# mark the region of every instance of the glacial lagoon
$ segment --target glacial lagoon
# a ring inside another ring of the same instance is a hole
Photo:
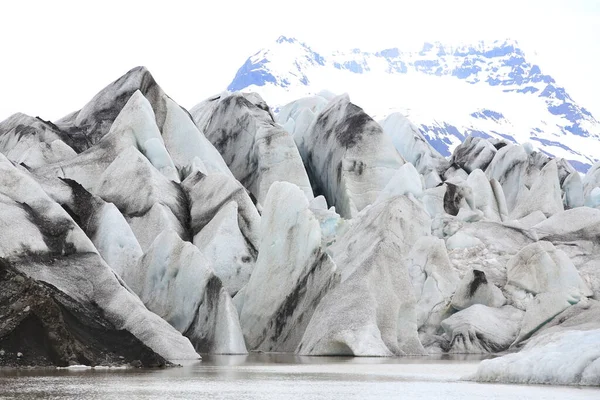
[[[481,358],[476,356],[380,358],[306,357],[280,354],[251,354],[247,356],[205,356],[202,361],[181,362],[181,367],[162,369],[32,369],[28,370],[0,369],[0,399],[262,399],[293,399],[314,400],[337,399],[349,400],[390,399],[570,399],[600,399],[600,388],[534,385],[485,384],[460,380],[474,373]]]

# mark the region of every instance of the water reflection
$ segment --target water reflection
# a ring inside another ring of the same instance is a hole
[[[321,400],[337,399],[352,400],[406,398],[483,399],[492,393],[496,399],[533,398],[560,399],[600,399],[600,390],[560,387],[476,384],[459,380],[464,376],[474,373],[480,360],[488,357],[456,355],[444,355],[424,357],[377,358],[329,357],[308,357],[285,354],[271,354],[255,353],[245,356],[225,356],[205,355],[202,361],[182,361],[180,367],[151,370],[132,369],[120,370],[109,369],[83,370],[34,369],[24,370],[0,369],[0,398],[30,399],[55,398],[78,399],[84,398],[103,399],[163,399],[167,398],[222,399],[288,399]]]
[[[300,356],[295,354],[285,353],[252,353],[248,355],[220,355],[202,354],[202,362],[213,365],[228,365],[232,366],[237,365],[280,364],[333,364],[342,363],[365,364],[416,364],[433,363],[441,361],[454,362],[476,362],[497,357],[497,355],[483,354],[439,354],[426,356],[388,357],[356,357],[336,356],[332,357],[312,356]],[[190,363],[182,360],[177,362],[187,365]]]

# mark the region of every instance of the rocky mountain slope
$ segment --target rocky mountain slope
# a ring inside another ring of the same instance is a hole
[[[524,144],[528,142],[539,151],[551,157],[565,157],[579,172],[586,172],[598,159],[600,152],[600,123],[589,111],[572,99],[567,90],[542,70],[543,66],[535,64],[535,57],[525,53],[516,41],[510,40],[478,43],[461,46],[451,46],[440,43],[425,43],[419,51],[406,51],[396,48],[367,52],[356,49],[325,54],[316,52],[310,47],[294,38],[280,37],[277,41],[248,58],[228,87],[229,91],[246,91],[259,93],[272,107],[277,108],[300,97],[318,94],[324,90],[339,94],[346,92],[375,118],[383,120],[392,113],[399,112],[410,120],[436,150],[444,156],[450,156],[455,147],[468,136],[500,139],[512,143]]]
[[[600,339],[600,163],[595,164],[583,178],[569,162],[505,140],[468,136],[448,159],[439,153],[403,115],[393,113],[380,124],[346,95],[333,97],[325,94],[302,98],[282,106],[276,116],[258,93],[225,93],[205,99],[188,112],[167,96],[146,69],[139,67],[107,86],[79,111],[53,123],[19,114],[0,123],[0,258],[7,273],[0,275],[0,284],[15,294],[0,300],[0,346],[11,343],[5,354],[17,352],[35,363],[40,357],[25,354],[31,349],[44,355],[66,346],[76,349],[57,360],[47,355],[43,363],[66,364],[87,362],[76,350],[84,346],[100,349],[100,355],[87,357],[90,363],[103,363],[102,354],[147,360],[198,358],[198,353],[241,354],[251,351],[293,352],[301,355],[396,356],[441,353],[516,353],[481,364],[476,380],[600,385]],[[30,320],[49,328],[76,331],[74,345],[68,336],[49,342],[10,322]],[[118,331],[138,346],[139,358],[119,347],[107,349],[98,328]],[[543,368],[532,368],[548,350],[562,355]],[[52,307],[57,323],[39,317],[40,302]],[[22,283],[45,289],[34,298],[14,285]],[[28,347],[13,340],[14,331],[28,336]],[[64,316],[75,308],[81,317],[76,324]],[[16,361],[0,357],[5,366]]]

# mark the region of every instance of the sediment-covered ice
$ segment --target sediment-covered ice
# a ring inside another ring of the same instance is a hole
[[[234,93],[211,100],[217,103],[212,107],[204,107],[191,111],[198,114],[194,118],[203,118],[200,114],[206,112],[211,113],[204,130],[206,137],[221,154],[233,174],[256,198],[259,204],[263,204],[270,186],[276,181],[288,181],[299,186],[310,200],[313,196],[311,186],[303,164],[293,139],[285,130],[275,123],[269,111],[260,107],[264,102],[257,94],[249,100],[244,94]]]
[[[272,109],[256,92],[225,92],[201,102],[189,113],[164,93],[145,68],[135,68],[102,90],[80,110],[54,123],[16,113],[0,125],[0,262],[5,271],[54,288],[51,294],[68,296],[73,307],[90,312],[89,322],[98,311],[114,329],[131,332],[140,342],[167,358],[197,358],[197,352],[232,353],[279,351],[310,355],[388,356],[433,353],[516,353],[481,365],[486,380],[582,384],[596,384],[600,364],[591,344],[598,344],[600,280],[600,170],[597,162],[584,178],[565,160],[524,145],[484,137],[474,130],[446,159],[427,142],[435,133],[395,112],[378,123],[347,97],[323,92]]]
[[[248,347],[253,350],[291,352],[295,350],[319,302],[337,280],[336,269],[331,259],[322,249],[321,234],[319,222],[309,208],[309,202],[298,187],[286,182],[276,182],[271,187],[266,199],[261,225],[261,240],[258,258],[250,279],[244,289],[240,317],[241,324]]]
[[[452,156],[450,162],[457,165],[463,169],[469,174],[477,169],[485,170],[496,154],[497,150],[492,143],[485,139],[472,136],[468,136],[454,151]]]
[[[330,249],[341,278],[340,283],[326,294],[319,304],[305,332],[296,352],[307,355],[388,356],[406,354],[424,354],[424,349],[417,335],[417,300],[414,294],[407,263],[402,261],[403,257],[420,238],[429,234],[430,219],[420,203],[406,196],[399,196],[376,204],[360,212],[353,224]]]
[[[506,355],[495,359],[482,361],[473,379],[480,382],[543,384],[568,385],[576,384],[583,385],[600,385],[600,329],[586,331],[580,331],[576,330],[550,333],[539,336],[532,340],[518,353]]]
[[[500,308],[490,307],[480,304],[476,304],[456,313],[440,323],[445,332],[448,342],[445,350],[451,353],[493,353],[507,350],[518,334],[520,323],[523,317],[524,312],[511,306],[505,306]]]
[[[245,354],[246,350],[236,310],[220,279],[214,275],[210,262],[193,244],[183,241],[174,231],[163,231],[155,240],[139,262],[136,269],[124,274],[125,281],[133,289],[148,308],[163,318],[184,335],[188,337],[198,352],[220,354]]]
[[[10,231],[11,235],[0,235],[0,256],[16,269],[35,280],[47,282],[77,301],[98,306],[104,313],[105,317],[119,329],[126,329],[148,346],[167,359],[182,359],[199,358],[188,339],[182,336],[157,315],[148,311],[140,301],[124,284],[100,256],[91,241],[63,208],[51,199],[28,173],[15,167],[4,157],[0,162],[0,219],[3,233]]]
[[[329,204],[334,206],[343,218],[351,218],[368,205],[374,202],[396,172],[405,162],[393,145],[390,138],[384,134],[382,128],[359,107],[351,103],[347,94],[335,98],[322,110],[309,130],[303,134],[294,137],[312,183],[326,198]]]
[[[492,307],[500,307],[506,303],[506,299],[499,288],[487,280],[485,272],[480,270],[474,269],[465,275],[458,284],[455,292],[452,298],[451,305],[458,310],[463,310],[475,304],[480,304]]]

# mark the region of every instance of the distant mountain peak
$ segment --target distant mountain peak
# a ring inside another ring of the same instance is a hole
[[[600,151],[600,124],[591,113],[572,99],[564,87],[559,86],[551,76],[544,73],[541,66],[532,62],[515,39],[486,40],[467,44],[451,45],[436,41],[425,42],[420,49],[410,51],[396,46],[369,53],[356,48],[319,54],[306,44],[295,38],[280,36],[275,42],[248,58],[228,87],[230,91],[257,91],[274,107],[280,106],[299,97],[316,94],[323,90],[339,93],[348,92],[353,98],[359,93],[360,106],[382,117],[392,110],[411,110],[411,117],[425,136],[436,142],[436,148],[443,154],[449,154],[453,148],[469,134],[499,138],[514,142],[533,141],[547,155],[568,158],[581,171],[585,171],[595,160]],[[581,137],[593,140],[582,147]],[[378,98],[386,94],[391,97],[382,103]]]

